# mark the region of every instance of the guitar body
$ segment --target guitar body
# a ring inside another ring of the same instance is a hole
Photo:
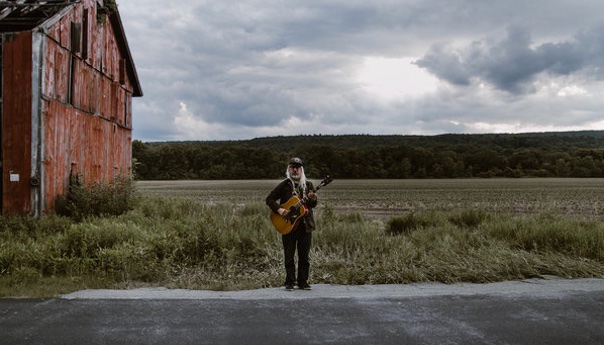
[[[284,235],[289,233],[296,229],[302,218],[306,216],[309,211],[306,205],[305,206],[306,199],[301,199],[296,196],[292,196],[288,201],[279,206],[289,211],[289,213],[284,217],[271,211],[270,217],[275,229],[280,233]],[[321,187],[325,186],[333,181],[328,175],[315,187],[315,192],[319,190]]]
[[[280,206],[283,208],[289,210],[289,212],[284,218],[277,213],[271,212],[271,220],[276,230],[283,235],[287,234],[296,229],[299,223],[302,219],[308,213],[308,209],[304,206],[299,198],[295,196],[293,196],[285,203]]]

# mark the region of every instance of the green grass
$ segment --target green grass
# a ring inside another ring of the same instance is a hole
[[[604,270],[604,225],[598,221],[585,221],[571,220],[561,217],[489,215],[477,225],[473,220],[470,224],[459,223],[458,218],[464,219],[475,211],[465,211],[458,214],[435,213],[431,212],[404,217],[407,230],[398,235],[392,235],[389,223],[384,231],[380,223],[343,224],[339,222],[331,226],[323,226],[316,245],[318,266],[314,271],[324,282],[346,284],[367,284],[425,282],[436,281],[448,283],[463,282],[483,283],[554,275],[569,278],[603,276]]]
[[[267,207],[260,201],[235,200],[232,193],[225,193],[225,198],[175,197],[153,196],[147,193],[130,212],[110,217],[87,217],[80,221],[54,215],[38,219],[12,216],[0,217],[0,296],[29,297],[46,297],[89,288],[129,288],[149,286],[161,286],[170,288],[228,290],[281,286],[283,278],[281,236],[270,225]],[[483,208],[468,206],[449,209],[438,207],[408,210],[395,210],[384,216],[361,212],[355,207],[345,210],[327,199],[317,210],[318,229],[313,236],[311,283],[364,284],[427,282],[470,282],[481,283],[549,276],[571,278],[604,276],[604,223],[598,214],[576,214],[569,216],[546,207],[537,212],[504,212],[493,203]],[[440,201],[443,205],[451,201]]]

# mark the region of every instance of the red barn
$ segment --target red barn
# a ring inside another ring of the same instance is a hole
[[[80,174],[86,181],[107,181],[118,174],[131,174],[132,110],[132,97],[142,97],[142,91],[128,45],[115,0],[64,0],[46,1],[15,0],[0,2],[0,169],[2,173],[0,209],[2,214],[23,214],[42,215],[53,209],[56,197],[67,192],[70,174]]]

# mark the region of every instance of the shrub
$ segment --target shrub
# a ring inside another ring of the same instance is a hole
[[[75,175],[70,178],[70,182],[67,194],[59,196],[55,204],[55,212],[60,215],[66,216],[79,221],[91,216],[115,216],[120,215],[134,209],[138,200],[138,195],[134,181],[130,176],[122,175],[118,175],[108,182],[96,182],[86,183],[81,175]]]
[[[482,210],[477,210],[471,209],[469,210],[465,210],[460,214],[449,217],[449,222],[459,227],[466,228],[473,228],[477,227],[482,223],[489,220],[490,216],[486,211]]]
[[[408,234],[414,230],[426,227],[435,224],[437,220],[431,220],[429,215],[424,216],[420,216],[412,212],[404,216],[393,217],[388,220],[386,228],[386,233],[393,235]]]
[[[348,212],[342,214],[338,216],[338,220],[341,222],[352,223],[363,223],[363,217],[361,213],[359,212]]]
[[[38,228],[38,222],[33,218],[28,216],[20,215],[8,215],[6,216],[0,217],[0,233],[11,233],[15,234],[24,233],[28,234],[35,233]]]

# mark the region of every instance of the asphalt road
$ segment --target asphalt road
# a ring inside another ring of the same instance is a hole
[[[0,299],[0,344],[348,344],[604,344],[604,279],[580,279],[576,280],[554,279],[540,279],[489,284],[425,284],[356,286],[314,285],[312,291],[287,291],[275,288],[248,291],[224,292],[158,289],[117,290],[85,290],[53,299]]]

